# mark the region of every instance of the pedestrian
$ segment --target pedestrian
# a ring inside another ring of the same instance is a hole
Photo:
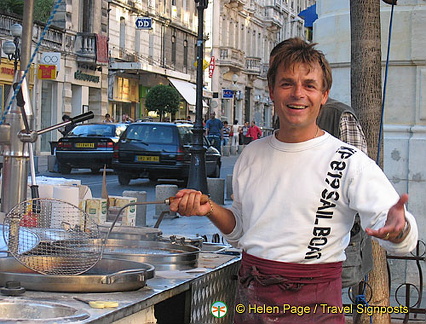
[[[69,123],[63,127],[61,127],[57,130],[63,135],[61,136],[66,136],[74,127],[75,125],[73,123]],[[70,116],[66,114],[65,113],[62,117],[62,121],[65,122],[67,122],[71,120]]]
[[[200,192],[190,189],[183,189],[176,194],[177,199],[170,204],[170,209],[182,215],[206,215],[221,231],[228,242],[243,249],[236,302],[244,307],[280,307],[281,311],[263,312],[243,312],[235,314],[234,323],[276,322],[281,323],[345,323],[344,312],[332,311],[342,308],[341,280],[342,262],[345,258],[344,250],[349,242],[350,232],[356,213],[360,215],[362,227],[388,251],[394,254],[408,254],[417,244],[418,232],[415,217],[404,208],[409,196],[405,194],[399,196],[386,176],[376,163],[360,150],[339,140],[320,128],[316,121],[322,105],[326,103],[332,82],[331,69],[323,53],[317,50],[314,43],[308,43],[298,38],[287,39],[289,45],[275,55],[267,75],[270,95],[280,120],[280,128],[271,135],[255,141],[243,150],[234,168],[233,179],[233,203],[229,210],[211,201],[200,205]]]
[[[134,122],[134,121],[131,117],[130,118],[128,114],[123,114],[122,117],[122,122],[128,124]]]
[[[262,131],[261,130],[255,123],[255,121],[253,121],[252,120],[251,125],[248,131],[248,137],[252,138],[251,139],[251,141],[259,139],[262,135]]]
[[[209,140],[216,149],[220,152],[221,152],[221,146],[222,132],[223,124],[220,120],[215,117],[216,116],[215,112],[211,112],[210,114],[210,118],[206,123],[205,127],[206,131],[206,135]]]
[[[242,145],[246,145],[250,143],[251,141],[251,139],[248,132],[250,127],[248,121],[246,121],[242,127],[241,131]]]
[[[234,120],[234,122],[231,129],[232,136],[231,137],[231,145],[235,147],[238,147],[239,143],[239,136],[241,127],[238,124],[238,120]]]
[[[225,146],[229,144],[231,129],[231,127],[229,126],[227,121],[225,121],[223,122],[222,133],[222,146]]]
[[[112,123],[116,122],[114,120],[109,113],[106,113],[104,117],[103,123]]]

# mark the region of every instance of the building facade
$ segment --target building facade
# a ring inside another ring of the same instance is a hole
[[[62,1],[44,38],[40,41],[44,25],[35,22],[33,30],[33,51],[36,44],[40,42],[39,50],[33,62],[33,70],[29,79],[35,121],[34,130],[42,129],[60,122],[63,114],[75,116],[89,110],[95,113],[94,121],[101,121],[107,112],[118,122],[125,113],[135,120],[156,119],[155,113],[147,111],[145,104],[146,95],[150,88],[161,83],[175,87],[182,97],[179,111],[176,115],[165,117],[178,119],[195,118],[197,45],[198,19],[197,3],[192,0],[133,0],[68,0]],[[274,45],[286,38],[293,36],[304,37],[303,20],[296,15],[315,1],[312,0],[225,0],[221,1],[210,1],[204,13],[204,50],[203,119],[211,111],[215,111],[218,117],[231,123],[236,118],[240,123],[254,119],[259,126],[271,129],[274,113],[272,103],[269,98],[266,76],[270,51]],[[2,53],[0,72],[0,87],[3,105],[13,79],[13,63]],[[60,137],[60,132],[52,131],[42,135],[36,143],[36,154],[51,154],[51,143]],[[20,18],[0,15],[0,42],[11,39],[9,34],[10,26],[16,22],[21,23]]]
[[[298,36],[303,38],[304,34],[303,20],[296,15],[311,3],[307,1],[269,0],[265,1],[245,0],[226,0],[224,1],[212,1],[207,13],[206,28],[208,37],[205,54],[207,60],[214,63],[213,73],[206,73],[204,78],[208,87],[213,94],[211,107],[222,119],[232,123],[237,119],[239,124],[254,120],[256,124],[265,128],[272,128],[274,111],[269,95],[266,76],[269,65],[269,54],[272,48],[279,42],[289,37]]]

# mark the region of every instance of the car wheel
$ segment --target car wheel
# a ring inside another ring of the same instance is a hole
[[[63,174],[67,174],[66,175],[71,173],[71,169],[73,169],[68,165],[59,163],[58,168],[59,173]]]
[[[91,168],[91,173],[94,174],[98,174],[100,169],[101,168],[93,168],[95,167]]]
[[[118,181],[120,185],[128,185],[130,183],[131,177],[129,175],[125,174],[118,174]]]

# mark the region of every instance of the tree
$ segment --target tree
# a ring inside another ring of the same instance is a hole
[[[34,7],[38,9],[34,13],[34,20],[42,22],[46,22],[50,16],[51,12],[53,8],[54,0],[35,0]],[[14,14],[22,17],[23,13],[24,1],[22,0],[2,0],[0,3],[0,11],[9,14]]]
[[[381,87],[381,37],[380,14],[380,0],[350,0],[351,41],[351,104],[357,113],[366,136],[369,156],[373,159],[377,160],[378,142],[382,145],[380,126],[382,118],[381,113],[382,92]],[[387,271],[386,254],[376,241],[373,241],[372,248],[374,267],[370,273],[368,282],[372,288],[372,298],[369,305],[389,306],[389,291],[388,286],[389,280]],[[373,314],[373,323],[390,323],[390,314]],[[360,318],[356,318],[354,323],[369,323],[369,317],[364,315]],[[379,158],[377,163],[383,168],[383,158]]]
[[[162,85],[156,85],[150,89],[146,97],[146,101],[145,103],[148,111],[153,111],[157,112],[160,116],[160,120],[161,122],[165,113],[175,114],[179,110],[180,98],[179,92],[170,86]]]

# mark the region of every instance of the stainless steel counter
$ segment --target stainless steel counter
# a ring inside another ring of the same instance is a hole
[[[200,253],[198,268],[184,271],[173,270],[169,271],[157,271],[154,278],[148,280],[146,286],[136,291],[126,292],[100,293],[63,293],[28,291],[18,297],[0,297],[0,299],[27,299],[59,303],[85,311],[90,315],[87,319],[73,323],[128,323],[132,320],[139,323],[205,323],[209,322],[222,323],[229,323],[233,315],[233,307],[229,307],[234,303],[236,283],[236,275],[239,269],[240,257],[236,256],[204,252]],[[95,309],[84,303],[73,299],[74,297],[90,300],[115,301],[120,305],[116,308]],[[219,319],[212,316],[210,309],[212,304],[217,301],[221,301],[228,305],[228,313],[225,317]]]

